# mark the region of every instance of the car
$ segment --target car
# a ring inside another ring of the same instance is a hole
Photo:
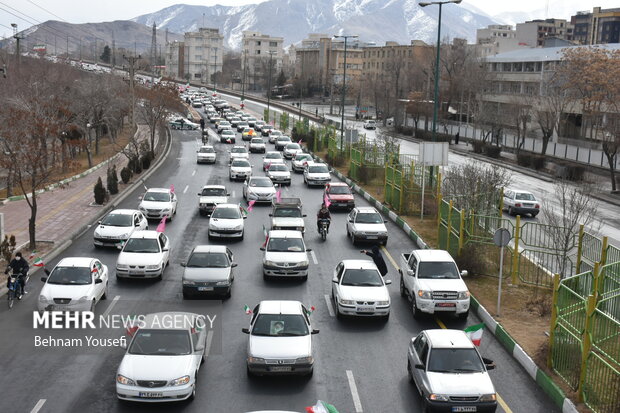
[[[265,122],[263,121],[256,121],[253,126],[254,130],[258,132],[262,132],[262,128],[265,124]]]
[[[311,155],[306,153],[297,153],[293,159],[291,165],[293,172],[299,172],[303,173],[305,166],[308,162],[313,162],[313,159]]]
[[[175,193],[169,188],[149,188],[141,198],[141,201],[138,209],[145,215],[147,219],[160,219],[167,217],[167,221],[172,221],[173,216],[176,214],[177,206],[177,198]]]
[[[249,124],[247,122],[242,120],[241,122],[237,123],[237,132],[242,132],[245,128],[249,128]]]
[[[235,132],[231,129],[227,129],[222,132],[220,136],[220,143],[232,143],[232,144],[236,143],[236,136]]]
[[[275,143],[275,149],[282,152],[287,145],[292,143],[290,136],[282,135],[277,137],[274,143]]]
[[[211,145],[202,145],[197,152],[197,164],[204,163],[216,163],[216,153],[214,147]]]
[[[200,294],[212,294],[225,297],[230,299],[234,277],[234,272],[233,268],[237,266],[233,261],[233,254],[231,250],[225,246],[207,245],[197,245],[191,252],[186,262],[182,262],[180,266],[185,267],[182,278],[182,289],[183,297],[186,298]]]
[[[269,124],[265,124],[265,125],[261,127],[261,134],[263,137],[267,137],[270,136],[270,133],[273,129],[274,131],[274,126],[273,126]],[[271,141],[270,139],[270,143],[272,143]]]
[[[230,122],[225,120],[222,120],[217,123],[217,132],[220,133],[225,129],[226,129],[230,127],[232,131],[232,127]]]
[[[390,314],[390,306],[391,302],[387,285],[391,284],[391,280],[384,280],[374,262],[370,260],[343,260],[335,268],[332,280],[332,297],[337,317],[348,316],[374,316],[381,317],[387,320]]]
[[[347,236],[351,238],[353,245],[360,241],[367,241],[369,242],[387,244],[388,234],[385,224],[386,222],[374,207],[355,207],[348,215],[346,227]]]
[[[230,154],[229,163],[233,161],[235,159],[249,159],[249,155],[248,151],[246,147],[241,145],[237,145],[239,146],[235,146],[230,150]]]
[[[244,180],[252,175],[252,166],[247,159],[234,159],[231,163],[229,169],[229,178],[232,182],[232,180]]]
[[[250,117],[245,121],[247,121],[250,127],[254,127],[254,126],[257,121],[258,120],[254,117]]]
[[[257,375],[297,375],[312,376],[314,362],[311,336],[320,332],[312,328],[308,309],[298,301],[262,301],[253,309],[249,328],[243,328],[241,332],[249,334],[247,350],[246,368],[248,376]]]
[[[532,193],[528,191],[519,189],[505,189],[503,193],[503,209],[507,211],[509,215],[523,215],[530,214],[534,218],[540,213],[540,203]]]
[[[266,151],[266,147],[265,143],[261,137],[253,137],[250,142],[249,147],[249,151],[253,153],[265,153]]]
[[[120,246],[121,251],[117,258],[116,269],[116,276],[117,280],[125,278],[155,278],[161,281],[165,268],[169,265],[170,251],[170,239],[163,233],[151,230],[145,230],[143,231],[136,231],[132,234],[124,245]]]
[[[229,104],[225,100],[219,99],[213,103],[214,107],[218,110],[222,110],[229,107]]]
[[[277,138],[280,136],[284,135],[283,134],[281,131],[277,130],[273,129],[275,130],[271,130],[268,134],[269,138],[269,143],[275,143]]]
[[[202,189],[198,194],[199,198],[199,211],[200,215],[210,215],[216,205],[224,203],[228,203],[228,198],[229,194],[226,189],[223,185],[205,185]]]
[[[121,400],[139,402],[169,402],[195,399],[196,381],[199,370],[204,360],[208,325],[204,315],[186,312],[148,313],[138,324],[116,373],[116,397]]]
[[[263,171],[267,171],[268,167],[272,164],[278,163],[283,164],[284,164],[284,160],[281,153],[277,151],[268,151],[263,158]]]
[[[495,412],[497,408],[497,394],[487,370],[495,369],[493,362],[482,357],[465,332],[461,330],[445,329],[432,329],[423,331],[410,341],[407,352],[407,370],[410,381],[414,383],[422,399],[424,412]]]
[[[236,129],[237,125],[241,122],[241,118],[237,116],[233,116],[230,120],[232,127]]]
[[[267,177],[258,177],[252,176],[245,181],[243,187],[243,196],[246,201],[264,202],[271,203],[276,193],[276,190],[272,181]]]
[[[218,113],[214,110],[210,110],[206,112],[207,116],[209,119],[209,120],[214,117],[217,117],[218,115]]]
[[[291,176],[290,172],[288,168],[285,164],[281,163],[272,163],[269,167],[266,172],[267,177],[272,180],[273,184],[287,185],[291,185]]]
[[[195,108],[201,108],[203,105],[202,101],[198,100],[194,100],[192,103],[192,107]]]
[[[371,130],[369,129],[375,130],[376,128],[376,121],[374,120],[366,120],[363,125],[363,128],[366,129]]]
[[[216,113],[215,115],[209,118],[210,123],[216,124],[217,123],[221,121],[222,119],[219,114]]]
[[[38,311],[94,311],[97,303],[108,296],[108,288],[109,280],[108,267],[102,263],[99,259],[87,257],[67,257],[60,260],[51,272],[45,269],[47,276],[40,279],[45,283],[39,295],[38,302]]]
[[[242,139],[245,141],[250,141],[253,137],[257,136],[257,134],[253,128],[249,127],[248,128],[244,128],[244,129],[242,132]]]
[[[284,147],[283,154],[284,158],[287,159],[292,160],[298,153],[302,153],[302,147],[297,143],[289,143]]]
[[[351,210],[355,207],[355,203],[354,196],[350,187],[346,183],[342,182],[331,182],[326,184],[324,192],[324,198],[330,201],[329,209],[344,208]]]
[[[221,238],[237,238],[243,241],[244,235],[244,220],[246,216],[242,215],[240,207],[238,204],[218,204],[214,209],[210,217],[208,228],[208,237],[211,241],[214,237]]]
[[[307,215],[302,213],[302,203],[300,198],[294,197],[290,197],[276,199],[272,204],[272,211],[269,215],[271,218],[271,230],[294,230],[302,232],[302,235],[305,231],[305,224],[304,219]]]
[[[309,264],[308,253],[313,250],[306,248],[301,231],[281,230],[271,230],[268,234],[266,246],[260,249],[264,251],[263,260],[263,276],[265,280],[275,277],[299,277],[307,281]]]
[[[227,111],[225,115],[226,120],[230,122],[232,118],[236,117],[235,113],[231,111]]]
[[[169,122],[169,125],[171,129],[180,130],[197,130],[200,126],[199,124],[192,122],[187,119],[183,118],[179,118]]]
[[[330,171],[328,166],[323,163],[317,163],[313,162],[307,164],[304,169],[304,181],[308,187],[309,186],[314,185],[323,186],[331,181]]]
[[[251,117],[250,115],[246,114],[240,116],[242,121],[244,122],[248,122],[248,121]]]
[[[126,241],[135,230],[144,230],[148,229],[148,220],[140,211],[131,209],[116,209],[107,214],[103,219],[99,221],[93,235],[95,247],[110,246],[116,246],[120,243]]]

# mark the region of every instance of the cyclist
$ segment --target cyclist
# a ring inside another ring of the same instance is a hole
[[[17,280],[19,287],[19,292],[18,299],[21,300],[22,296],[25,292],[25,279],[29,269],[29,266],[27,262],[23,257],[21,252],[16,252],[14,257],[5,271],[5,274],[8,274],[11,269],[13,274],[17,276]],[[7,288],[10,282],[10,277],[7,281]]]
[[[331,221],[331,215],[329,210],[324,202],[323,202],[320,209],[317,214],[317,232],[321,233],[320,232],[320,227],[322,219],[323,220],[327,220],[327,232],[329,232],[329,229]]]

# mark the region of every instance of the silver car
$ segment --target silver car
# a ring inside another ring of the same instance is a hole
[[[521,215],[530,214],[533,218],[537,216],[540,211],[540,203],[532,193],[526,190],[514,189],[505,189],[503,195],[503,209],[507,211],[509,215]]]
[[[185,267],[182,278],[182,289],[184,298],[199,294],[213,294],[222,296],[229,298],[231,295],[232,284],[234,280],[234,275],[233,268],[237,266],[233,261],[233,254],[230,249],[224,246],[208,245],[199,245],[193,249],[187,261],[181,263],[181,267]]]
[[[349,214],[346,228],[347,236],[350,237],[354,245],[360,241],[387,244],[388,232],[385,224],[386,222],[375,208],[371,207],[355,207]]]

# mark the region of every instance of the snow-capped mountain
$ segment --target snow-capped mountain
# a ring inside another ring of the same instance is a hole
[[[265,34],[283,37],[285,45],[297,43],[306,37],[308,33],[324,33],[333,35],[338,33],[357,34],[361,41],[374,42],[381,45],[386,41],[396,41],[402,44],[407,44],[414,39],[432,43],[436,40],[438,11],[437,5],[423,8],[418,5],[420,0],[269,0],[262,3],[235,7],[223,6],[199,6],[179,4],[165,8],[157,12],[136,17],[133,21],[150,26],[155,22],[159,30],[166,29],[172,32],[181,33],[195,31],[200,27],[217,27],[224,36],[226,46],[235,49],[240,48],[242,32],[246,30],[258,31]],[[474,42],[476,29],[495,23],[493,19],[471,8],[451,4],[442,6],[442,38],[466,38],[470,41]]]

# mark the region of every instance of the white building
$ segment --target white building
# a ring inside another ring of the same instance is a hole
[[[241,68],[246,84],[246,89],[251,90],[262,90],[266,89],[269,72],[271,72],[272,80],[272,87],[274,80],[282,68],[284,52],[283,49],[283,38],[265,35],[258,32],[244,31],[242,41],[242,51]]]
[[[177,78],[183,78],[192,81],[197,81],[208,84],[213,83],[212,75],[222,71],[223,54],[223,35],[219,34],[219,29],[209,28],[200,28],[198,32],[191,32],[185,33],[183,42],[171,42],[166,45],[166,75]]]

